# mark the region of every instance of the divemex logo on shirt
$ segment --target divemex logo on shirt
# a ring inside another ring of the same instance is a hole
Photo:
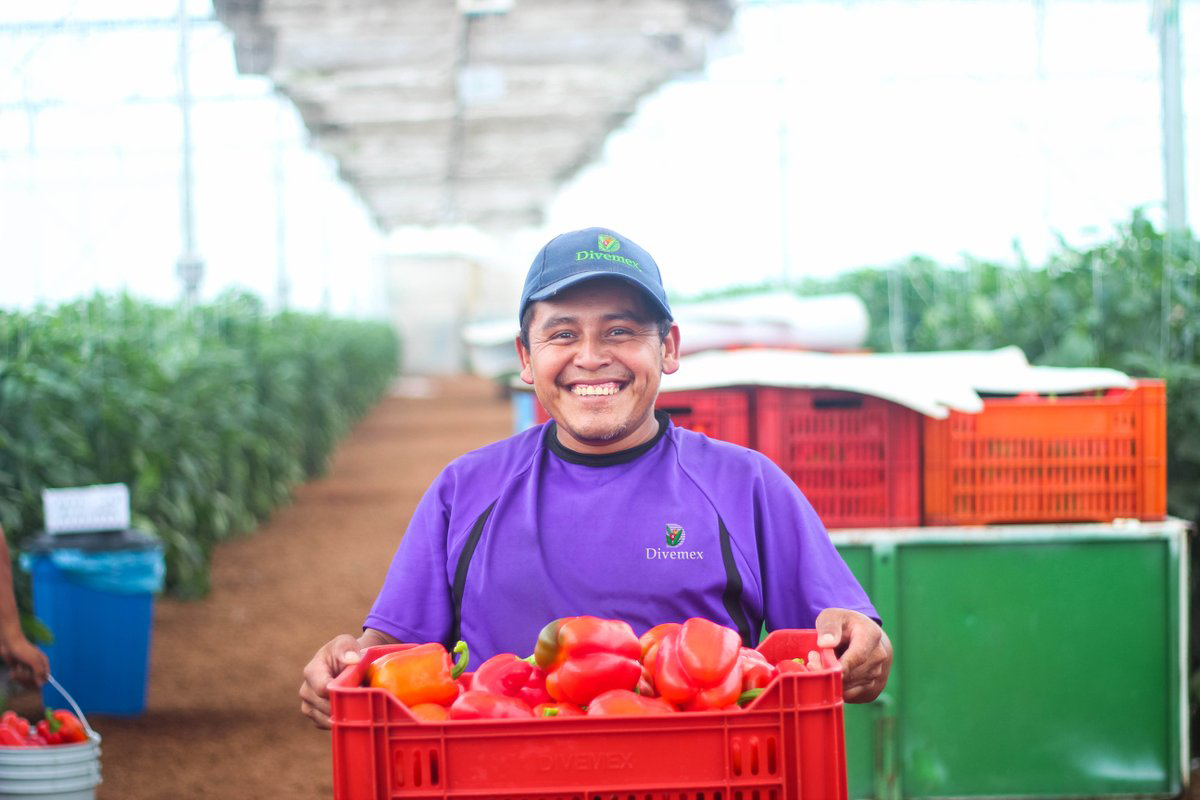
[[[679,549],[687,536],[683,526],[671,523],[666,523],[665,543],[669,550],[657,547],[645,547],[645,556],[647,560],[700,560],[704,558],[704,552],[700,550],[685,550]]]

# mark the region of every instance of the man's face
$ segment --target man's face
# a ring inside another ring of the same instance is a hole
[[[559,440],[565,447],[578,452],[600,454],[628,449],[653,438],[659,429],[652,413],[662,374],[678,370],[679,330],[674,323],[666,340],[661,339],[650,307],[640,291],[620,280],[596,279],[581,283],[550,299],[536,302],[529,330],[529,351],[517,340],[522,380],[533,386],[539,401],[558,425]]]

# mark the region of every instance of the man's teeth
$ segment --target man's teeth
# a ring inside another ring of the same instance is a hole
[[[607,384],[603,385],[576,385],[572,387],[572,392],[577,395],[588,396],[615,395],[619,390],[619,386],[615,384]]]

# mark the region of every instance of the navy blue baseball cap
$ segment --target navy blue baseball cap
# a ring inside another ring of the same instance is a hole
[[[530,303],[547,299],[576,284],[599,277],[613,277],[621,279],[642,290],[655,307],[662,311],[668,319],[673,319],[657,264],[647,252],[631,240],[607,228],[592,227],[560,234],[545,245],[536,256],[528,272],[521,297],[518,319],[522,319]]]

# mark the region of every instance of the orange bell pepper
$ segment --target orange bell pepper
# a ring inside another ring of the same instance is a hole
[[[386,690],[410,708],[423,703],[450,704],[459,696],[460,688],[457,678],[466,670],[469,658],[466,642],[459,641],[454,650],[458,660],[452,663],[449,654],[440,643],[428,643],[390,653],[374,661],[368,668],[369,686]]]

